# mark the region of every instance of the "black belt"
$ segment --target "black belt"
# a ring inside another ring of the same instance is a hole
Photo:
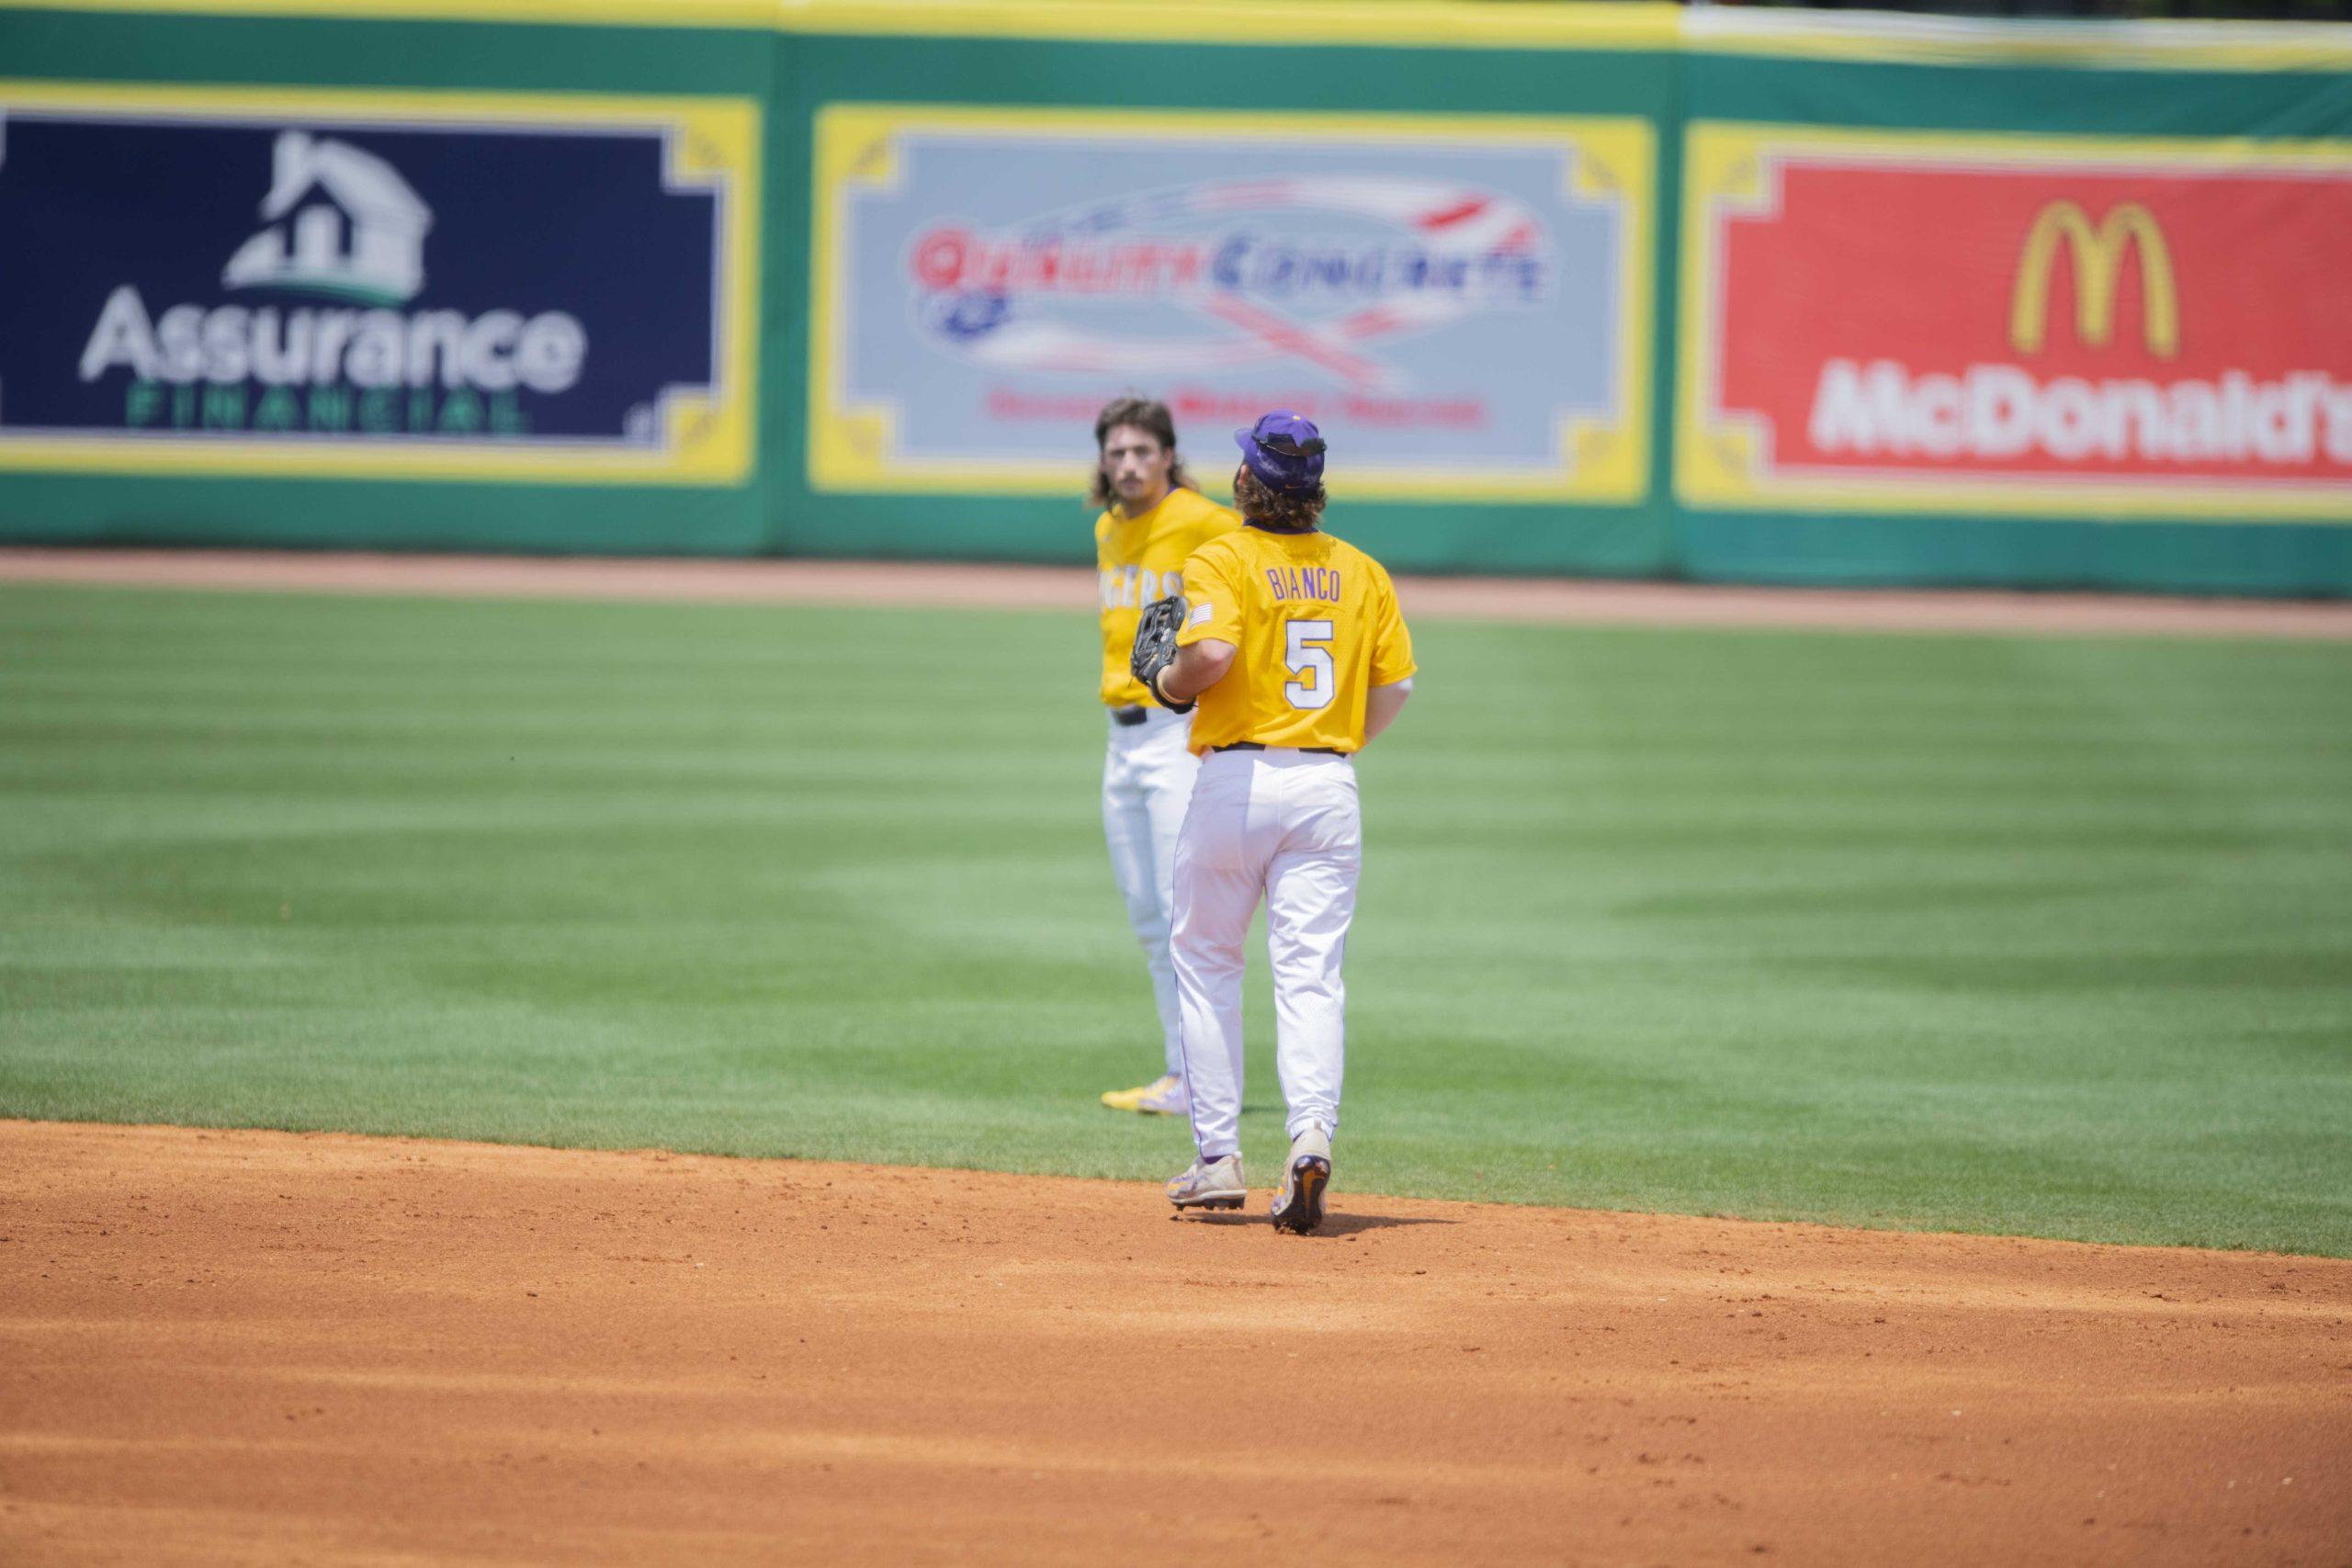
[[[1147,718],[1147,709],[1138,704],[1114,707],[1108,709],[1112,721],[1122,727],[1133,727],[1144,724]]]
[[[1257,752],[1268,750],[1265,744],[1253,741],[1244,741],[1209,748],[1214,752]],[[1302,747],[1291,749],[1306,753],[1342,756],[1348,754],[1340,749],[1330,747]]]

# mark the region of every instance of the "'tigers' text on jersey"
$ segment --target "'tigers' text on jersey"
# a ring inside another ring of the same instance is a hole
[[[1159,572],[1132,564],[1120,568],[1104,569],[1101,572],[1101,603],[1103,609],[1133,608],[1184,592],[1181,571]]]

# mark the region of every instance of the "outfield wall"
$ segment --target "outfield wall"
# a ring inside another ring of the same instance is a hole
[[[1998,25],[1398,0],[1296,6],[1277,41],[1241,6],[645,0],[77,0],[40,9],[0,0],[0,225],[50,240],[0,264],[0,539],[1083,560],[1089,414],[1125,389],[1168,396],[1214,485],[1230,426],[1277,402],[1311,411],[1333,437],[1348,534],[1407,569],[1831,582],[1977,582],[2340,595],[2352,582],[2352,28]]]

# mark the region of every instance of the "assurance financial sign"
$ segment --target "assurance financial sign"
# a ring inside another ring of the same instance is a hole
[[[1703,506],[2352,521],[2352,296],[2341,276],[2352,224],[2352,147],[1837,133],[1703,125],[1691,131],[1683,289],[1687,329],[1676,482],[1684,501]]]
[[[752,466],[759,108],[751,101],[0,81],[0,469],[388,479],[739,484]]]

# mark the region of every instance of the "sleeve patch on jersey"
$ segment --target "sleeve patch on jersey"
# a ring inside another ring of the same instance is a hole
[[[1207,623],[1211,618],[1214,607],[1211,604],[1204,602],[1193,607],[1187,621],[1187,626],[1199,626]]]

